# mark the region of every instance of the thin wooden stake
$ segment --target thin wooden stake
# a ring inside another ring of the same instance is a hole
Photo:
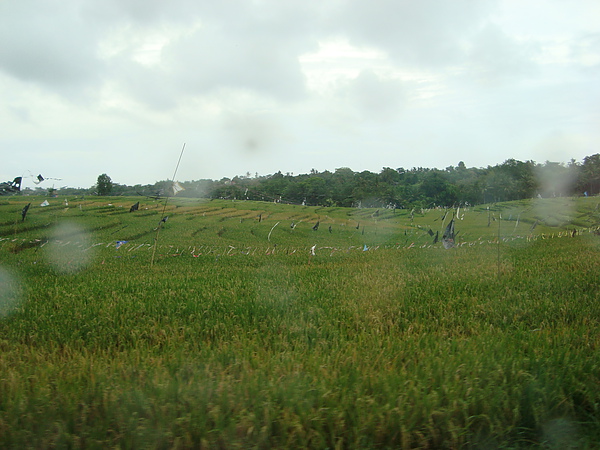
[[[501,217],[501,213],[499,213],[498,224],[498,229],[497,256],[497,275],[499,279],[500,277],[500,231]]]
[[[160,230],[164,221],[164,216],[169,198],[167,194],[161,215],[161,219],[157,227],[157,232],[155,238],[154,244],[151,261],[151,267],[153,267],[155,256],[156,249],[158,244]],[[174,182],[178,168],[180,164],[185,147],[186,144],[184,143],[173,175],[172,180],[170,180]]]

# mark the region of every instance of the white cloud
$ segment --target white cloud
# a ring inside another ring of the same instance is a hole
[[[143,0],[38,1],[0,2],[0,95],[0,148],[3,158],[0,180],[28,171],[43,172],[49,169],[71,186],[90,186],[103,171],[122,184],[149,183],[170,176],[164,169],[186,141],[184,179],[215,178],[247,173],[298,172],[347,166],[357,170],[405,166],[444,167],[462,160],[469,166],[495,164],[509,158],[524,159],[580,158],[597,152],[600,51],[599,5],[593,0],[567,4],[562,1],[460,0],[452,2],[395,0],[327,2],[315,1],[236,0],[213,2]],[[547,144],[553,141],[566,143],[557,147]]]

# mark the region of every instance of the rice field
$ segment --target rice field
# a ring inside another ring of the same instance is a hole
[[[0,448],[460,448],[596,448],[600,438],[600,249],[598,197],[541,199],[456,209],[407,210],[323,208],[254,202],[211,201],[172,198],[167,203],[137,198],[48,199],[32,197],[11,197],[0,200]],[[439,240],[455,215],[456,247],[446,250]],[[24,221],[21,209],[30,202],[31,206]],[[139,200],[139,211],[128,211]]]

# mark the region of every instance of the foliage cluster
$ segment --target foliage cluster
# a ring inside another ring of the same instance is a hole
[[[274,200],[297,204],[350,207],[355,206],[403,208],[476,204],[532,198],[539,195],[545,198],[583,194],[593,195],[600,192],[600,153],[586,158],[581,165],[572,160],[568,165],[548,162],[537,164],[532,161],[523,162],[511,159],[499,165],[485,168],[467,168],[463,162],[445,169],[411,168],[383,168],[378,174],[367,171],[355,172],[348,168],[339,168],[332,173],[328,171],[295,176],[279,172],[263,178],[237,177],[233,179],[225,179],[211,185],[210,198],[245,198],[257,200]]]
[[[463,162],[445,169],[413,168],[384,168],[378,173],[367,171],[355,172],[348,168],[338,168],[334,172],[313,170],[308,174],[297,175],[277,173],[270,175],[253,177],[249,174],[218,180],[199,180],[180,183],[186,190],[178,195],[186,197],[194,197],[272,201],[295,204],[348,207],[353,206],[403,208],[476,204],[524,199],[540,196],[545,198],[575,195],[595,195],[600,193],[600,153],[585,157],[581,164],[573,160],[567,165],[547,161],[542,164],[531,161],[521,161],[510,159],[501,164],[484,168],[467,168]],[[112,183],[109,192],[115,195],[125,195],[167,193],[169,184],[166,180],[150,185],[129,186]],[[87,192],[106,193],[105,184],[99,179],[98,185]],[[66,189],[59,193],[66,194],[85,191],[81,190]]]

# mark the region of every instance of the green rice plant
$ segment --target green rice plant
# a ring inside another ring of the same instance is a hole
[[[202,202],[174,199],[156,242],[159,214],[114,213],[131,205],[134,199],[94,199],[59,213],[37,207],[25,222],[14,222],[26,200],[14,198],[0,208],[0,303],[10,306],[0,318],[0,446],[10,448],[37,447],[118,447],[137,448],[204,447],[465,448],[592,447],[599,440],[600,394],[598,383],[600,322],[598,236],[585,230],[572,238],[570,223],[560,227],[522,225],[536,214],[529,202],[500,205],[502,214],[489,228],[487,208],[471,208],[457,218],[458,246],[446,251],[427,232],[443,230],[450,218],[437,210],[421,211],[411,219],[408,213],[337,208],[308,208],[250,202]],[[64,232],[64,224],[76,224],[78,232]],[[149,265],[155,247],[157,257],[154,266]],[[59,268],[52,253],[62,254]],[[86,264],[75,264],[84,253]],[[577,200],[577,208],[591,205]],[[256,211],[265,212],[259,223]]]

